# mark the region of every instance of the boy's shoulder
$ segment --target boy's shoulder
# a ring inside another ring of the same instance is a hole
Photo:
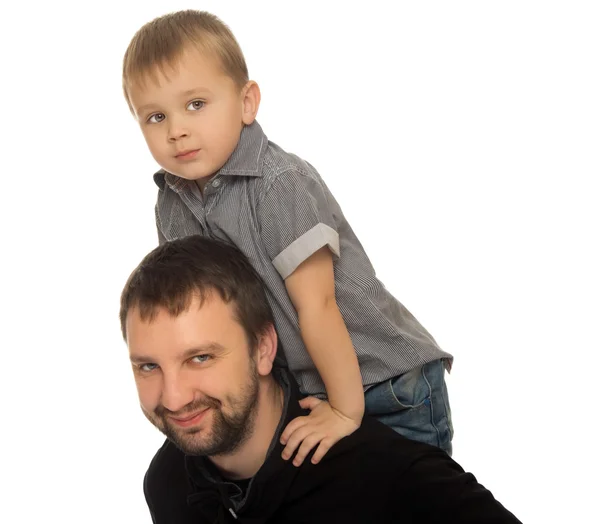
[[[268,138],[256,120],[250,125],[245,127],[242,132],[236,149],[230,158],[219,172],[225,175],[236,174],[240,173],[254,175],[250,177],[258,187],[267,191],[275,182],[284,178],[301,178],[321,179],[315,168],[301,157],[284,149]]]
[[[317,170],[305,160],[297,155],[284,150],[274,142],[269,141],[264,157],[262,165],[262,179],[266,185],[270,185],[283,176],[293,176],[315,178],[320,178]]]

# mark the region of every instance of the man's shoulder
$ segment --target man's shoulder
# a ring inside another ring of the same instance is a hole
[[[409,484],[413,464],[431,452],[435,453],[435,448],[406,439],[374,419],[365,416],[360,428],[334,445],[316,466],[307,459],[301,466],[293,487],[280,511],[283,516],[291,515],[301,522],[392,522],[395,518],[407,520],[412,502],[406,492],[398,487]]]
[[[166,440],[162,447],[158,450],[151,462],[144,479],[144,494],[154,522],[160,523],[175,522],[183,524],[189,522],[199,522],[198,508],[189,505],[188,498],[193,492],[186,468],[184,454],[174,445],[170,441]]]
[[[185,465],[185,456],[178,448],[167,439],[154,456],[147,470],[144,483],[144,487],[147,494],[158,493],[163,492],[165,485],[174,486],[187,486],[187,475]]]
[[[403,437],[393,430],[374,418],[365,416],[359,429],[338,443],[331,451],[339,455],[351,454],[357,458],[361,468],[368,467],[382,472],[387,470],[396,477],[408,471],[414,463],[427,456],[432,454],[442,457],[446,456],[443,451],[435,447]]]

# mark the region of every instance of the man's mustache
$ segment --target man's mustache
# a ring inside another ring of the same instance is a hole
[[[218,409],[221,405],[220,401],[212,397],[206,397],[202,399],[197,399],[191,402],[183,408],[177,411],[172,411],[162,405],[159,404],[154,411],[156,415],[164,419],[165,417],[169,416],[177,418],[184,418],[188,415],[201,411],[208,408]]]

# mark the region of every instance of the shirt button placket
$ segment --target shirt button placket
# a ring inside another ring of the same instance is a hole
[[[222,184],[221,178],[216,178],[211,181],[209,185],[212,190],[208,191],[208,185],[205,191],[206,199],[206,203],[205,210],[207,218],[215,204],[215,190],[219,188]]]
[[[185,199],[188,207],[198,221],[202,230],[204,235],[207,236],[208,228],[206,218],[206,201],[202,194],[197,186],[193,186],[185,195]]]

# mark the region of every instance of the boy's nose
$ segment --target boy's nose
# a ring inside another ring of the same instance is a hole
[[[176,141],[182,138],[189,137],[189,130],[185,126],[177,124],[173,124],[169,127],[168,138],[171,141]]]
[[[185,138],[189,136],[189,132],[185,129],[179,128],[180,129],[176,129],[170,130],[169,135],[169,141],[173,142],[183,138]]]

